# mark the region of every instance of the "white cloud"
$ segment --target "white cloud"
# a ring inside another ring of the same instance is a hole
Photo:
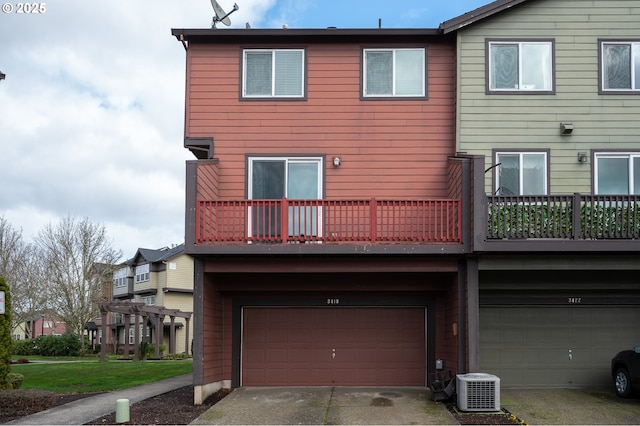
[[[57,223],[67,215],[91,220],[105,225],[116,249],[123,250],[125,258],[133,255],[138,247],[156,248],[184,241],[184,161],[193,158],[183,147],[185,50],[171,34],[171,28],[210,28],[213,13],[209,1],[160,0],[152,2],[117,0],[110,2],[89,2],[85,0],[46,2],[47,11],[40,15],[1,14],[0,22],[0,69],[8,76],[0,84],[0,142],[2,163],[0,167],[0,212],[29,242],[46,223]],[[233,14],[234,27],[244,27],[246,21],[258,26],[274,0],[242,1],[241,9]],[[230,11],[233,5],[220,1]]]

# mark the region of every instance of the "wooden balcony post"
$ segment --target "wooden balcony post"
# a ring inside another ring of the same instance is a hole
[[[283,244],[287,244],[288,240],[288,202],[287,198],[283,197],[281,207],[281,220],[280,229],[282,241]]]
[[[375,198],[370,199],[370,235],[371,243],[375,245],[377,238],[377,202]]]
[[[574,193],[572,203],[572,234],[571,238],[575,240],[582,238],[581,223],[581,195],[578,193]]]

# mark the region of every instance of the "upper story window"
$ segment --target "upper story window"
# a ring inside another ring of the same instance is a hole
[[[550,92],[554,91],[553,82],[553,42],[548,40],[514,41],[500,40],[487,41],[488,55],[488,85],[488,92]]]
[[[600,54],[601,62],[601,92],[616,92],[625,91],[640,92],[640,41],[602,41]]]
[[[127,284],[127,272],[128,268],[122,268],[117,270],[113,273],[113,275],[114,283],[115,287],[125,287]]]
[[[363,97],[426,97],[426,69],[425,65],[426,52],[425,48],[408,48],[398,49],[377,48],[363,50]]]
[[[302,98],[304,94],[304,49],[245,49],[243,53],[243,72],[242,97],[247,98]]]
[[[495,155],[495,161],[501,165],[497,168],[495,193],[499,195],[547,195],[547,159],[548,157],[547,152],[497,152]]]
[[[135,282],[137,283],[149,281],[149,264],[143,264],[145,265],[140,265],[136,267],[135,276]]]
[[[640,194],[640,152],[636,153],[599,153],[595,154],[595,190],[596,194],[614,194],[618,195],[627,194]]]

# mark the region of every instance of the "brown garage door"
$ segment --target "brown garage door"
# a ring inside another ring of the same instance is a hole
[[[242,368],[242,386],[335,385],[424,386],[426,357],[425,340],[425,308],[243,308]]]

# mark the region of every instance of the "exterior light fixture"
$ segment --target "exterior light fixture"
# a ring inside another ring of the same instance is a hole
[[[571,135],[573,131],[573,124],[571,123],[560,123],[560,131],[561,135],[566,136]]]
[[[581,163],[585,163],[588,161],[588,157],[586,152],[578,152],[578,162]]]
[[[5,74],[0,71],[0,80],[4,80],[6,76],[6,74]]]
[[[333,160],[333,166],[335,167],[339,167],[341,163],[341,161],[340,157],[334,157]]]

